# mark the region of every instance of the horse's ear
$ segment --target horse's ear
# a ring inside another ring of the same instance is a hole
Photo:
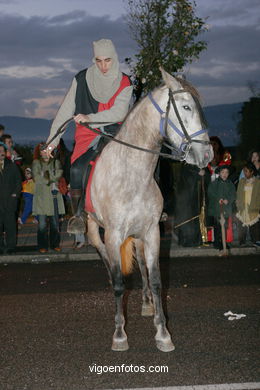
[[[177,81],[175,77],[171,75],[167,72],[164,70],[162,66],[160,66],[160,70],[162,75],[162,77],[167,87],[172,89],[173,90],[181,89],[182,88],[180,83]]]

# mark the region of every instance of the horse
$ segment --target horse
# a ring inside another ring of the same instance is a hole
[[[125,328],[125,320],[123,306],[123,298],[125,286],[125,276],[132,272],[134,257],[137,261],[141,272],[143,285],[142,296],[142,316],[154,316],[154,323],[156,330],[155,340],[157,348],[161,351],[168,352],[175,348],[166,325],[166,321],[162,306],[161,295],[161,280],[159,266],[159,252],[160,242],[159,223],[163,206],[163,198],[154,177],[154,173],[162,144],[165,139],[175,152],[174,159],[185,159],[187,163],[194,164],[201,168],[206,166],[213,157],[213,153],[209,141],[207,130],[203,128],[204,123],[201,113],[201,108],[194,89],[190,83],[177,79],[161,69],[164,82],[163,86],[158,87],[136,104],[128,114],[115,138],[118,142],[109,142],[103,150],[96,164],[91,183],[91,199],[95,212],[88,213],[88,235],[89,243],[96,248],[105,264],[113,287],[116,305],[115,326],[112,342],[112,351],[126,351],[129,347]],[[99,227],[104,227],[104,239],[100,238]],[[124,142],[135,146],[133,147],[124,146]]]

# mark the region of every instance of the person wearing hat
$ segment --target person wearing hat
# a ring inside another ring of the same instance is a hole
[[[83,212],[77,208],[85,202],[80,201],[84,194],[86,186],[86,182],[82,184],[83,176],[90,162],[95,159],[104,146],[104,140],[90,129],[92,128],[97,129],[108,133],[114,135],[118,132],[121,123],[124,119],[128,112],[133,90],[129,77],[121,72],[119,68],[119,60],[113,42],[108,39],[102,39],[93,42],[93,48],[94,54],[92,66],[79,72],[74,78],[70,88],[53,122],[47,142],[54,136],[60,126],[73,115],[76,124],[75,137],[75,146],[71,158],[70,185],[72,211],[74,215],[74,228],[72,228],[69,221],[70,233],[84,233],[86,228],[86,219]],[[60,137],[56,137],[45,151],[50,155],[59,142]],[[85,122],[90,122],[86,127],[81,124]],[[76,212],[78,217],[75,219]]]
[[[216,169],[216,173],[219,174],[218,178],[214,181],[209,184],[208,191],[208,216],[213,217],[214,235],[214,248],[221,250],[223,249],[220,220],[221,212],[225,219],[225,227],[227,230],[228,223],[228,219],[232,217],[233,205],[235,201],[236,197],[236,190],[234,184],[228,179],[231,169],[231,165],[221,165]]]
[[[35,188],[35,184],[33,179],[32,176],[32,172],[31,168],[27,167],[24,172],[25,178],[25,179],[22,183],[22,195],[24,202],[23,211],[21,217],[18,218],[18,224],[23,225],[26,221],[29,216],[32,212],[33,197]],[[37,223],[37,220],[34,220],[35,223]]]
[[[7,158],[7,148],[4,143],[0,142],[0,254],[4,254],[5,249],[8,254],[15,252],[16,242],[16,218],[17,204],[21,189],[21,177],[19,169],[12,161]],[[4,231],[5,233],[5,244],[4,241]]]

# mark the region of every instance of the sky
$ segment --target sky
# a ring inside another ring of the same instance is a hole
[[[0,21],[1,25],[0,44],[0,116],[16,116],[51,119],[53,118],[75,74],[80,70],[92,64],[92,42],[101,38],[112,39],[116,47],[123,70],[127,71],[123,58],[134,56],[138,49],[129,32],[125,18],[127,0],[0,0]],[[201,53],[200,58],[183,69],[187,79],[197,87],[202,97],[205,106],[243,102],[253,96],[248,84],[260,87],[260,0],[196,0],[196,15],[206,19],[209,29],[207,33],[202,34],[200,38],[208,42],[207,50]]]

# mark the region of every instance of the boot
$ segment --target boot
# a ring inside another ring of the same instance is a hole
[[[87,214],[84,210],[84,195],[81,189],[72,189],[71,192],[71,205],[73,216],[69,219],[67,227],[67,232],[71,234],[78,234],[83,233],[83,234],[87,232]]]

